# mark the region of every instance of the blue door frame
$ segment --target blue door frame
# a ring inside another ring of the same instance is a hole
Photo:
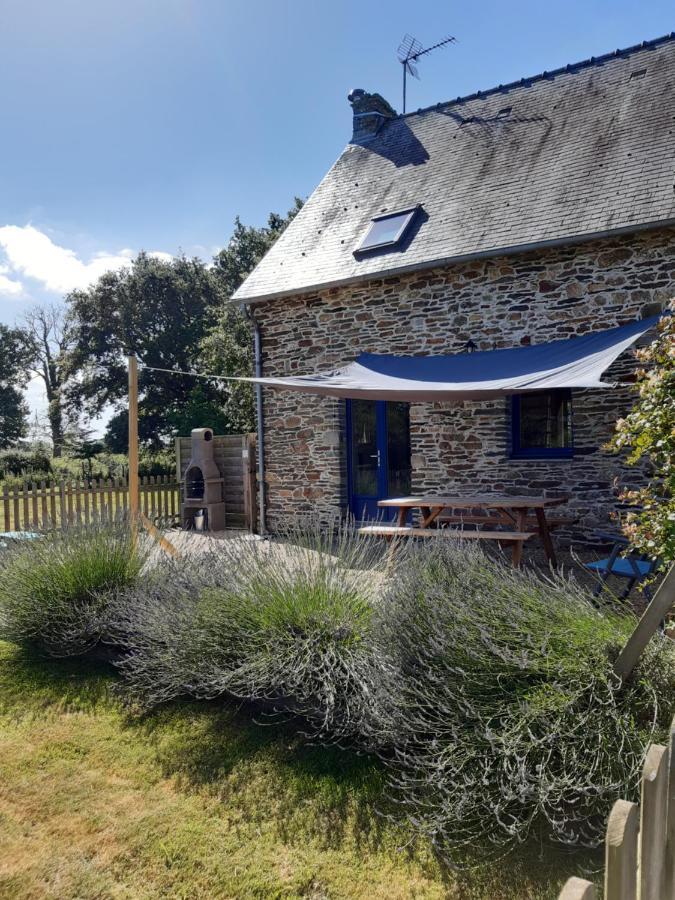
[[[398,511],[381,509],[377,506],[378,501],[391,496],[390,490],[401,485],[390,485],[390,439],[399,441],[404,445],[400,447],[402,457],[408,456],[407,463],[409,468],[409,430],[406,417],[405,426],[407,433],[403,435],[394,431],[394,421],[389,422],[388,404],[384,401],[358,401],[346,400],[346,408],[348,497],[350,513],[358,520],[394,518]],[[364,421],[358,421],[358,412],[354,407],[355,402],[363,404],[362,411],[368,413]],[[355,462],[358,446],[362,446],[360,472],[356,471]],[[365,443],[355,444],[359,437],[354,430],[363,427],[363,437],[369,439]]]

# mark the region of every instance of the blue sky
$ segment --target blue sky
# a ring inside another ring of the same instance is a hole
[[[395,52],[404,33],[411,33],[426,45],[452,33],[459,41],[420,62],[421,81],[410,80],[409,110],[656,37],[675,29],[673,0],[528,2],[451,3],[434,0],[407,2],[273,0],[0,0],[0,160],[0,321],[11,323],[34,302],[58,301],[68,289],[85,284],[109,266],[123,266],[138,249],[170,254],[183,251],[208,258],[228,240],[234,216],[261,225],[270,210],[285,211],[295,195],[308,196],[350,137],[351,117],[346,95],[352,86],[380,92],[400,109],[401,75]],[[30,402],[40,403],[35,387]]]

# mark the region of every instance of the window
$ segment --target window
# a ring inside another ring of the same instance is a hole
[[[572,412],[571,390],[556,390],[554,391],[517,395],[512,397],[512,456],[518,458],[568,458],[573,456]]]
[[[419,207],[415,207],[379,216],[373,218],[366,232],[354,253],[360,253],[376,249],[395,246],[401,241],[412,221]]]

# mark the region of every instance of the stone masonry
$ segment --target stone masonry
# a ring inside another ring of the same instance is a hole
[[[311,373],[347,364],[360,352],[421,354],[461,352],[469,338],[483,350],[539,343],[614,327],[657,312],[675,293],[675,229],[661,229],[587,243],[462,263],[263,303],[255,311],[262,330],[264,374],[269,376]],[[615,421],[627,411],[634,397],[630,381],[634,360],[629,350],[604,377],[622,382],[614,390],[573,391],[574,458],[570,459],[526,460],[510,458],[510,403],[506,400],[411,403],[412,487],[414,492],[569,494],[571,499],[565,513],[581,517],[572,534],[589,540],[597,527],[609,528],[611,513],[618,508],[616,484],[636,484],[646,476],[601,448],[612,434]],[[288,391],[264,390],[268,525],[273,531],[289,518],[310,513],[328,518],[347,509],[344,401]]]

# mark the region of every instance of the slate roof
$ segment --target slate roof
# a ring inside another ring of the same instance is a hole
[[[349,144],[291,224],[235,294],[235,301],[251,302],[465,259],[576,241],[606,234],[675,223],[675,33],[657,40],[388,120],[375,138],[366,144]],[[423,209],[403,248],[356,257],[352,254],[373,215],[419,204]]]

